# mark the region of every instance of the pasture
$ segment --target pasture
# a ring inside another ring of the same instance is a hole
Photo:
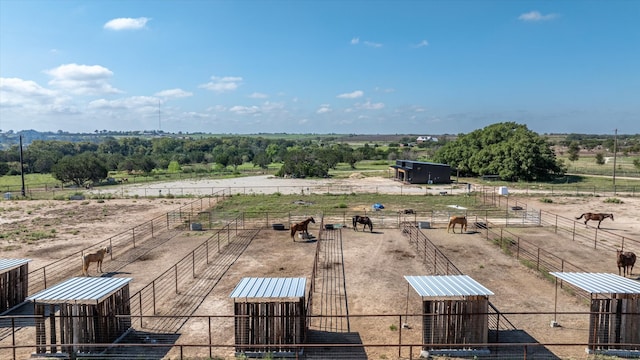
[[[344,269],[344,280],[351,321],[350,330],[359,334],[363,344],[393,344],[398,342],[400,320],[391,314],[414,314],[420,311],[419,300],[408,291],[403,275],[430,275],[430,264],[423,263],[407,237],[391,222],[385,227],[374,222],[374,232],[352,231],[348,219],[341,231],[343,259],[335,258],[330,264]],[[549,323],[554,317],[554,285],[542,274],[521,263],[470,226],[466,233],[448,233],[446,220],[422,231],[463,272],[496,293],[489,299],[500,311],[510,313],[507,318],[534,340],[543,343],[579,343],[587,340],[588,316],[558,315],[560,327],[549,329]],[[133,199],[81,202],[22,202],[2,202],[4,225],[16,230],[0,239],[3,256],[33,258],[33,269],[90,244],[94,244],[112,234],[129,228],[189,201],[185,199]],[[185,286],[205,286],[198,281],[210,280],[210,292],[202,291],[200,303],[192,305],[184,298],[175,296],[158,303],[158,313],[165,314],[178,313],[191,316],[178,330],[177,344],[206,342],[207,316],[232,314],[232,302],[227,296],[243,276],[283,277],[288,276],[308,277],[312,270],[316,242],[291,242],[289,231],[275,231],[264,225],[255,231],[248,220],[241,234],[245,244],[237,248],[224,273],[213,276],[197,276],[195,280],[185,279]],[[405,208],[417,209],[418,214],[431,208],[445,208],[450,201],[466,202],[466,207],[482,206],[471,197],[407,196],[370,197],[349,194],[337,199],[327,194],[327,205],[319,199],[324,195],[282,195],[268,196],[248,195],[234,197],[220,205],[219,211],[240,213],[247,203],[271,204],[260,210],[263,214],[272,207],[301,215],[322,213],[323,209],[358,211],[369,209],[372,202],[383,202],[390,217]],[[127,264],[106,258],[103,266],[108,273],[117,265],[114,276],[132,277],[132,294],[149,284],[159,272],[170,268],[196,248],[207,236],[207,232],[186,232],[152,249],[140,260]],[[590,242],[576,240],[547,226],[510,229],[545,249],[589,271],[617,273],[615,252],[609,249],[593,249]],[[524,197],[521,202],[563,215],[576,217],[588,210],[616,213],[615,221],[602,223],[603,230],[621,233],[630,238],[640,238],[640,215],[636,210],[640,204],[636,198],[622,198],[623,203],[605,203],[601,197],[584,198],[558,197],[551,203],[539,203],[536,198]],[[558,312],[589,312],[588,304],[561,290],[558,301]],[[213,337],[216,343],[231,343],[233,319],[217,319]],[[557,346],[547,348],[558,359],[584,358],[584,346]],[[398,347],[370,347],[365,349],[369,359],[398,359]],[[35,241],[15,241],[21,229],[45,232],[56,229],[54,237]],[[404,329],[402,335],[405,342],[419,341],[415,330],[420,320],[410,316],[403,318],[413,329]],[[207,349],[193,348],[188,358],[208,358]],[[320,219],[309,225],[309,232],[318,237],[321,227]],[[20,333],[19,340],[26,341],[32,339],[28,330]],[[168,358],[178,358],[179,348],[168,351]],[[216,356],[233,358],[227,348]],[[409,358],[409,348],[404,348],[402,358]],[[78,276],[81,272],[81,260],[77,259]],[[306,200],[303,204],[293,204],[298,199]],[[0,358],[11,358],[6,353],[0,353]],[[512,195],[510,201],[517,201],[517,195]]]

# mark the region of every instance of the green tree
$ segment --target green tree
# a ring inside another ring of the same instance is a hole
[[[106,167],[102,161],[94,154],[88,152],[73,156],[69,155],[64,157],[52,167],[52,175],[58,180],[64,183],[72,182],[73,183],[80,187],[89,182],[96,182],[107,177],[108,172]]]
[[[580,144],[576,141],[572,141],[569,145],[567,153],[568,153],[568,160],[572,161],[577,161],[579,158]]]
[[[605,161],[603,153],[599,152],[597,154],[596,152],[595,160],[596,164],[600,165],[604,165],[605,163]]]
[[[271,161],[270,160],[266,152],[265,151],[261,151],[261,152],[256,153],[252,160],[253,165],[256,166],[260,167],[262,169],[267,169]]]
[[[435,161],[448,164],[458,169],[463,176],[477,176],[490,174],[497,175],[503,180],[515,181],[519,180],[534,181],[545,180],[564,174],[565,170],[548,143],[536,133],[531,131],[525,126],[511,122],[494,124],[467,134],[460,134],[456,140],[448,142],[434,154]]]
[[[171,161],[168,166],[167,168],[168,172],[172,173],[176,173],[180,172],[181,168],[179,163],[177,162],[179,161]]]

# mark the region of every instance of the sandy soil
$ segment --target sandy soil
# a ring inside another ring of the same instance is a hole
[[[0,249],[2,258],[32,258],[31,268],[41,266],[167,212],[194,199],[145,199],[124,200],[50,201],[0,201]],[[427,266],[418,259],[405,236],[398,229],[378,229],[373,233],[354,232],[348,227],[341,230],[344,246],[344,265],[350,314],[391,314],[416,313],[420,311],[419,300],[409,292],[402,276],[429,274]],[[588,311],[588,305],[561,291],[556,301],[554,285],[500,250],[477,233],[455,234],[447,233],[444,225],[436,225],[424,232],[456,266],[495,293],[489,300],[502,312],[519,312]],[[261,230],[232,264],[195,311],[194,315],[231,314],[233,305],[228,296],[239,280],[245,276],[273,277],[310,275],[315,243],[291,242],[288,233],[271,230]],[[620,197],[622,204],[605,203],[601,197],[553,197],[553,203],[542,203],[535,197],[520,197],[512,193],[509,201],[519,201],[535,208],[569,217],[588,211],[616,213],[615,221],[604,220],[602,227],[608,231],[633,239],[640,239],[640,199]],[[544,227],[524,231],[522,236],[592,272],[617,272],[613,254],[603,253]],[[526,314],[512,314],[509,319],[538,342],[587,342],[585,316],[561,316],[558,320],[561,326],[556,328],[548,327],[553,314],[536,315]],[[147,284],[158,273],[147,271],[151,267],[164,270],[188,253],[204,238],[191,233],[162,245],[146,256],[145,261],[128,264],[120,271],[134,278],[132,293]],[[361,186],[363,179],[323,180],[273,179],[266,177],[256,177],[224,180],[166,183],[154,185],[162,189],[196,187],[205,189],[237,187],[261,189],[275,188],[284,193],[283,189],[321,184]],[[397,341],[398,332],[390,325],[399,326],[397,318],[354,318],[350,330],[358,333],[364,343],[392,343]],[[202,336],[206,325],[198,321],[189,321],[180,329],[179,344],[208,340]],[[584,347],[551,349],[560,358],[584,358]],[[366,183],[399,192],[408,191],[389,179],[367,178]],[[373,348],[367,350],[369,358],[397,358],[397,349]],[[230,323],[221,325],[215,341],[230,342]],[[150,188],[133,184],[117,191],[131,194],[146,191]],[[406,329],[403,339],[419,338],[417,332]],[[51,235],[37,239],[33,232]],[[320,231],[317,224],[311,227],[312,232]],[[420,322],[416,319],[405,320],[411,324]],[[442,191],[436,187],[429,191]]]

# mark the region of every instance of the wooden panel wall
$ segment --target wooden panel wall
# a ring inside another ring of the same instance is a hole
[[[483,296],[469,297],[463,300],[432,300],[423,302],[423,343],[444,344],[488,343],[488,298]]]
[[[12,270],[4,272],[0,274],[0,313],[1,313],[13,307],[22,303],[28,295],[28,264],[24,264]]]
[[[287,345],[304,342],[306,327],[306,316],[304,306],[304,298],[294,302],[234,302],[235,326],[235,345],[272,345],[274,346],[238,347],[236,351],[241,352],[255,351],[259,352],[286,351],[296,351],[296,348]]]
[[[612,298],[602,299],[592,299],[591,306],[591,310],[592,314],[590,319],[589,334],[589,343],[593,343],[592,350],[622,349],[635,350],[640,350],[640,311],[640,295],[634,294],[615,294]],[[609,343],[618,344],[634,344],[629,346],[615,345],[610,346],[604,345]]]

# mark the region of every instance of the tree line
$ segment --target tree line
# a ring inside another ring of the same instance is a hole
[[[20,167],[20,152],[17,144],[0,151],[0,175],[19,175],[22,167],[25,173],[50,173],[60,181],[74,183],[80,185],[105,179],[110,171],[146,174],[161,171],[185,171],[197,165],[198,171],[235,171],[238,166],[249,163],[258,168],[265,169],[271,164],[280,164],[277,176],[324,177],[341,162],[355,168],[360,160],[417,160],[449,164],[461,175],[468,176],[497,175],[504,180],[545,181],[564,175],[566,168],[556,156],[549,138],[533,132],[524,125],[511,122],[493,124],[467,134],[460,134],[451,141],[445,137],[434,142],[411,144],[412,138],[407,137],[383,145],[366,143],[353,145],[335,138],[327,137],[300,139],[270,138],[238,135],[217,137],[165,136],[152,138],[103,136],[97,141],[85,141],[35,140],[23,149],[23,165]],[[569,144],[575,144],[576,139],[572,138]]]

